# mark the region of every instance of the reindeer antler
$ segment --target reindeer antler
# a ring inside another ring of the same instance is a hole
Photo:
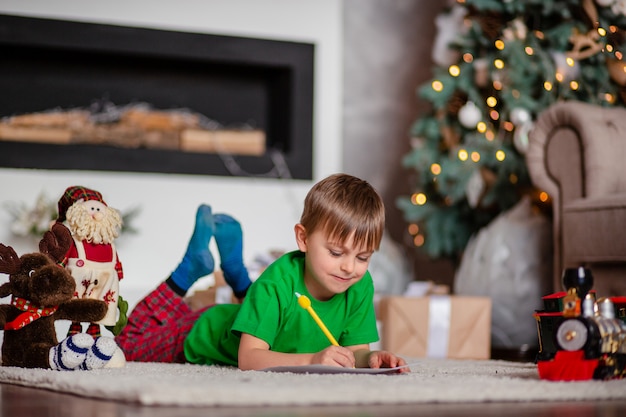
[[[52,227],[50,231],[45,232],[39,244],[40,251],[48,256],[58,263],[62,262],[65,256],[71,247],[72,241],[71,233],[67,227],[60,223],[55,223]]]
[[[0,243],[0,273],[13,274],[19,272],[21,267],[21,261],[17,254],[13,248]]]

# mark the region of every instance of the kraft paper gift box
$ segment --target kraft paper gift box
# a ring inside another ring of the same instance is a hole
[[[490,297],[433,295],[424,297],[409,297],[397,296],[383,297],[380,301],[380,316],[382,323],[382,348],[401,356],[464,359],[489,359],[491,347],[491,317],[492,303]]]

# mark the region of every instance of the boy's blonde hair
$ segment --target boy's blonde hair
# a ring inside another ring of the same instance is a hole
[[[381,198],[369,183],[356,177],[346,174],[334,174],[322,180],[313,186],[306,196],[300,222],[309,234],[319,229],[324,230],[330,237],[335,238],[341,243],[345,242],[354,231],[354,242],[356,246],[364,246],[369,250],[378,251],[383,234],[385,223],[385,209]]]

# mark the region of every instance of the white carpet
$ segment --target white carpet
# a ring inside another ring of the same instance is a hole
[[[125,368],[89,371],[62,372],[47,370],[0,367],[0,382],[41,388],[93,398],[152,405],[209,406],[369,404],[435,403],[458,402],[497,402],[626,399],[626,380],[567,382],[552,382],[539,380],[535,364],[500,361],[476,361],[424,359],[416,361],[411,373],[390,375],[380,374],[310,374],[254,371],[241,371],[234,368],[188,365],[145,363],[128,363]]]

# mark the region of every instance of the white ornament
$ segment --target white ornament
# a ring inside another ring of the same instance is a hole
[[[519,40],[525,40],[529,29],[521,18],[516,18],[508,24],[506,28],[503,31],[503,38],[508,41]]]
[[[478,169],[473,172],[466,185],[465,192],[468,203],[472,208],[476,208],[485,189],[485,183],[479,169]]]
[[[447,67],[456,62],[458,58],[458,52],[450,48],[450,43],[457,39],[459,35],[466,31],[463,21],[467,12],[467,8],[460,6],[456,6],[448,13],[443,13],[436,17],[437,35],[433,44],[432,57],[434,62],[438,65],[443,67]]]
[[[515,130],[513,140],[514,145],[517,150],[522,154],[526,154],[529,146],[529,133],[533,125],[533,122],[529,122],[518,126]]]
[[[615,0],[596,0],[596,2],[599,6],[604,7],[610,6],[610,5],[614,3]]]
[[[510,113],[510,117],[512,122],[516,125],[522,125],[532,121],[530,112],[526,109],[518,107],[519,108],[513,108]]]
[[[458,115],[459,121],[464,127],[469,128],[475,128],[478,122],[481,120],[482,116],[480,109],[476,105],[474,102],[468,101],[459,111]]]
[[[526,109],[519,107],[511,110],[510,115],[511,121],[516,125],[513,137],[513,143],[515,147],[521,154],[525,154],[528,148],[528,135],[533,125],[532,114]]]
[[[611,8],[614,13],[618,15],[625,15],[626,13],[626,0],[615,0],[612,5]]]

